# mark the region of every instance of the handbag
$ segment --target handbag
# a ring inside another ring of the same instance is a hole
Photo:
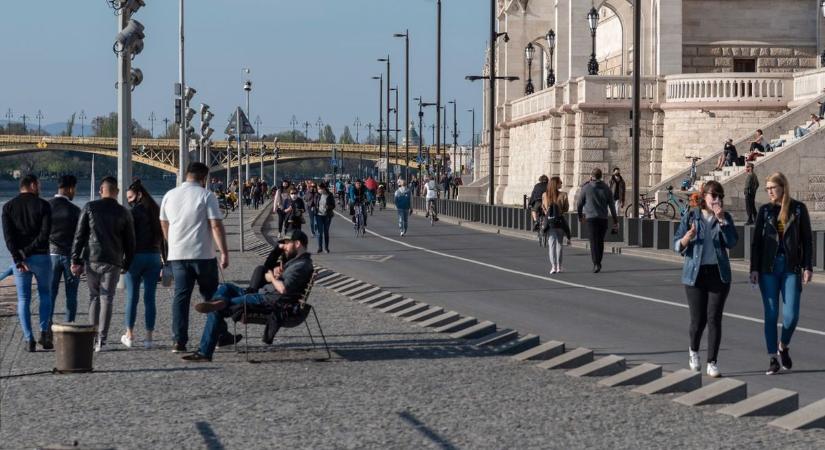
[[[170,264],[167,262],[162,265],[161,274],[161,282],[162,286],[167,287],[171,287],[173,283],[174,278]]]

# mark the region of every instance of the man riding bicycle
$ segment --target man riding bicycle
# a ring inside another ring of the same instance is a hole
[[[384,208],[386,207],[386,200],[385,195],[386,187],[383,181],[378,184],[376,195],[376,199],[383,209]]]
[[[355,219],[356,215],[355,207],[357,203],[361,208],[361,213],[364,226],[365,228],[367,224],[367,215],[364,208],[369,200],[367,188],[363,185],[360,179],[357,179],[352,187],[351,185],[348,193],[349,207],[351,217],[354,224],[356,223]]]
[[[531,210],[531,214],[534,224],[534,231],[538,231],[538,227],[540,226],[538,218],[542,212],[542,196],[547,190],[547,185],[549,181],[548,177],[545,175],[540,175],[538,182],[534,187],[528,202],[528,206]]]
[[[437,204],[436,200],[439,198],[439,194],[440,188],[438,184],[435,180],[430,178],[424,185],[424,192],[427,204],[427,212],[425,217],[429,217],[430,210],[433,214],[433,220],[436,221],[438,220],[437,215]]]

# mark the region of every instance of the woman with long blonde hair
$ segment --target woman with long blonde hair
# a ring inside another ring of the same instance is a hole
[[[562,272],[562,248],[564,236],[570,242],[570,232],[569,227],[563,215],[564,213],[569,211],[569,202],[567,194],[561,191],[562,181],[559,177],[552,177],[547,184],[547,190],[542,195],[542,205],[545,215],[545,227],[543,231],[547,234],[548,249],[551,268],[550,273],[553,274]]]
[[[792,364],[788,346],[798,321],[802,284],[808,284],[812,277],[813,244],[810,217],[805,204],[791,198],[788,180],[780,171],[767,177],[766,186],[769,202],[761,207],[757,215],[751,248],[750,282],[759,285],[764,306],[764,332],[769,359],[769,369],[765,374],[770,375],[778,373],[780,369],[791,370]],[[782,332],[777,346],[777,324],[780,293],[782,298]]]

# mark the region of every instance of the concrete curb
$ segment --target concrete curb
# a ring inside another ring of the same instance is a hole
[[[380,292],[368,297],[363,298],[357,301],[362,304],[370,304],[384,299],[394,294],[388,291],[380,291]]]
[[[429,308],[417,314],[412,315],[403,319],[407,322],[417,322],[424,321],[441,314],[444,312],[444,308],[431,306]]]
[[[388,297],[378,301],[368,304],[367,306],[372,309],[378,309],[390,306],[395,304],[403,300],[405,298],[401,295],[397,294],[393,294]]]
[[[451,334],[450,337],[454,339],[476,339],[488,336],[496,331],[496,324],[489,321],[484,321],[470,327]]]
[[[358,301],[376,294],[380,292],[381,292],[381,288],[376,286],[375,286],[363,292],[350,296],[350,299],[354,301]]]
[[[747,398],[747,383],[731,378],[726,378],[708,385],[677,398],[672,401],[689,406],[696,406],[714,404],[723,404],[739,402]]]
[[[477,319],[470,317],[465,317],[442,326],[438,327],[434,329],[435,332],[444,333],[454,333],[475,325],[478,323]]]
[[[579,347],[557,356],[535,366],[542,369],[573,369],[592,362],[593,360],[593,351],[587,348]]]
[[[385,307],[379,309],[381,312],[390,314],[399,311],[403,310],[407,308],[416,304],[417,303],[415,300],[407,298],[401,301]]]
[[[625,371],[599,381],[599,385],[610,387],[645,385],[658,379],[662,376],[662,367],[658,365],[648,363],[644,363]]]
[[[510,329],[501,329],[489,335],[476,339],[468,344],[479,347],[500,345],[518,337],[518,332]]]
[[[790,414],[798,409],[798,394],[793,391],[782,389],[774,388],[756,395],[734,404],[718,410],[717,413],[728,415],[735,417],[756,416],[776,416]]]
[[[495,354],[507,354],[509,355],[519,353],[539,345],[540,341],[540,337],[532,334],[528,334],[516,338],[505,343],[494,347],[492,350]]]
[[[633,392],[649,395],[683,392],[689,392],[698,389],[702,386],[702,380],[701,373],[686,369],[681,369],[652,382],[633,389]]]
[[[550,341],[519,353],[513,356],[513,359],[520,361],[534,361],[551,359],[565,352],[565,345],[563,342],[555,341]]]
[[[776,419],[768,424],[772,426],[787,430],[796,430],[812,428],[825,428],[825,399],[823,399],[808,405],[796,411]]]
[[[625,370],[626,366],[626,361],[624,357],[613,355],[609,355],[585,365],[569,371],[564,374],[574,377],[589,377],[610,376]]]
[[[462,317],[456,312],[452,311],[448,311],[441,314],[425,320],[419,323],[418,326],[426,328],[435,328],[452,323],[459,320]]]
[[[405,318],[422,312],[430,307],[430,305],[423,303],[417,303],[405,309],[400,310],[391,314],[393,317],[400,318]]]

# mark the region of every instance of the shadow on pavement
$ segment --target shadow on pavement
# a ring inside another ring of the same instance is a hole
[[[202,422],[196,422],[195,426],[202,437],[207,450],[224,450],[225,448],[218,437],[214,432],[212,428],[209,423],[200,421]]]
[[[405,422],[410,425],[430,440],[440,448],[446,450],[450,449],[451,450],[457,448],[446,439],[420,421],[413,415],[406,411],[398,413],[399,417]]]

